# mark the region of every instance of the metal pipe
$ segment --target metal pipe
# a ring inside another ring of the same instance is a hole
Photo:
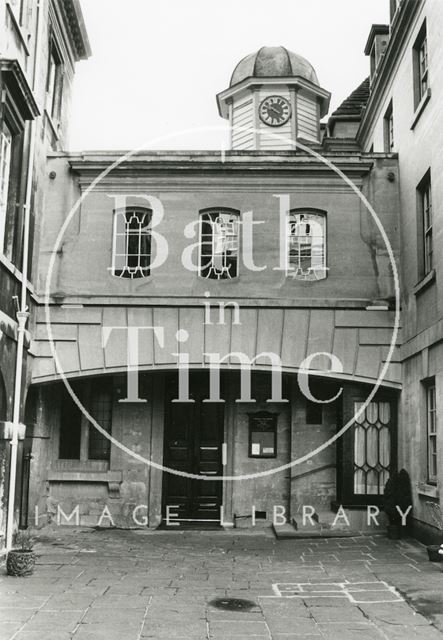
[[[35,155],[36,137],[36,121],[32,120],[29,126],[29,142],[28,165],[24,211],[24,219],[22,267],[21,298],[17,315],[18,328],[14,390],[12,432],[10,447],[10,460],[9,491],[7,507],[6,550],[11,551],[14,526],[15,498],[18,449],[18,432],[20,421],[21,397],[23,369],[24,340],[27,322],[29,315],[27,304],[27,281],[29,254],[29,238],[30,216]],[[42,23],[41,16],[41,0],[37,1],[37,10],[35,60],[33,79],[33,91],[35,91],[41,51],[40,47]]]

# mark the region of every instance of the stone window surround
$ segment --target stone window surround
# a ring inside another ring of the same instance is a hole
[[[423,101],[426,98],[430,84],[429,81],[429,54],[427,28],[427,21],[425,17],[412,48],[413,64],[413,78],[414,102],[415,112],[417,112]]]
[[[419,281],[414,290],[415,294],[435,280],[435,270],[432,262],[433,248],[432,201],[432,180],[431,167],[425,173],[416,188],[417,202],[417,235],[418,271]],[[428,221],[425,219],[428,212]],[[426,204],[428,208],[426,212]],[[429,240],[429,247],[427,242]]]
[[[431,463],[431,442],[434,441],[432,448],[435,452],[437,469],[438,469],[437,446],[437,420],[438,420],[436,404],[436,381],[434,376],[423,381],[424,397],[424,411],[426,434],[426,485],[430,487],[436,486],[437,478],[437,474],[432,474]]]

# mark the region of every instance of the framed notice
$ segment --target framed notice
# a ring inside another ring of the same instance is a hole
[[[249,449],[248,454],[249,458],[275,458],[277,455],[277,424],[278,414],[274,414],[266,412],[259,412],[257,413],[249,413]]]

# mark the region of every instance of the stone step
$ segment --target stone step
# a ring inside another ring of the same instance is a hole
[[[311,531],[309,532],[317,531],[321,531],[322,527],[317,513],[312,515],[312,520],[308,518],[303,519],[302,514],[298,514],[292,517],[291,521],[293,526],[295,530],[300,531]]]
[[[310,530],[306,528],[299,530],[295,529],[292,524],[287,523],[287,524],[278,526],[272,524],[272,527],[274,534],[278,540],[303,539],[316,539],[341,538],[356,537],[362,535],[359,531],[350,531],[320,528],[318,529],[311,528]]]

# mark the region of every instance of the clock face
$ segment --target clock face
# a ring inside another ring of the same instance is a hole
[[[291,105],[287,99],[278,95],[267,96],[260,104],[259,111],[260,119],[267,125],[275,127],[281,126],[287,123],[291,116]]]

